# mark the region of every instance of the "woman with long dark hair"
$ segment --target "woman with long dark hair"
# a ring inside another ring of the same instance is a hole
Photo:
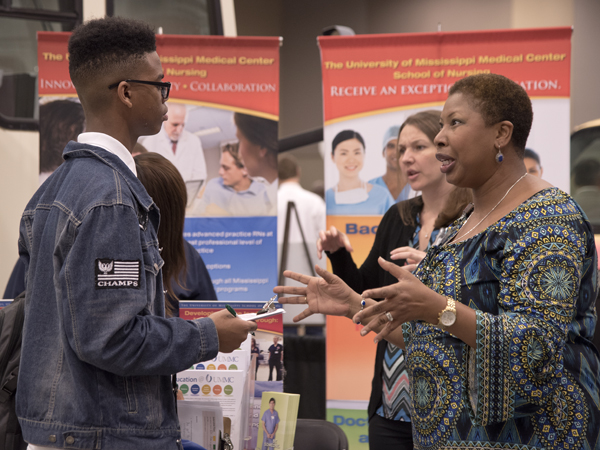
[[[167,313],[171,316],[177,316],[179,312],[178,300],[213,300],[217,299],[210,277],[201,257],[191,244],[184,239],[183,235],[187,197],[186,187],[182,177],[176,167],[164,157],[156,153],[149,152],[140,154],[134,157],[136,165],[137,176],[161,211],[161,222],[157,233],[164,262],[163,271],[163,282],[167,292],[165,300]]]

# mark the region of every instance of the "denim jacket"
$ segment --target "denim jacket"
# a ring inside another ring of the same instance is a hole
[[[165,317],[160,252],[156,233],[159,222],[159,211],[141,183],[117,156],[99,147],[70,142],[62,153],[65,161],[34,195],[23,214],[20,225],[19,252],[27,268],[26,318],[24,327],[21,365],[17,393],[17,412],[25,440],[38,446],[86,449],[181,449],[180,433],[170,375],[188,368],[197,362],[214,358],[219,350],[215,324],[208,318],[191,321]]]

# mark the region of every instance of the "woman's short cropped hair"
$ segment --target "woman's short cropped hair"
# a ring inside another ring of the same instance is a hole
[[[335,149],[340,143],[352,139],[357,139],[362,145],[364,150],[366,149],[365,142],[361,134],[356,131],[352,130],[343,130],[337,134],[334,138],[332,142],[332,150],[331,154],[334,155]]]
[[[533,120],[533,113],[531,101],[523,87],[506,77],[496,74],[479,74],[464,78],[456,82],[449,90],[449,95],[461,93],[467,97],[482,116],[487,126],[493,125],[499,122],[507,120],[513,124],[512,143],[519,154],[522,158]]]

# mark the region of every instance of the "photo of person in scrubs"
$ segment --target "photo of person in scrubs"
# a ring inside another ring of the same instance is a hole
[[[332,141],[332,159],[339,173],[339,181],[335,186],[327,190],[325,198],[328,215],[383,215],[395,202],[387,188],[363,181],[359,175],[364,166],[365,150],[364,138],[358,132],[351,130],[345,130],[338,133]]]
[[[269,403],[269,409],[264,412],[261,421],[262,426],[263,430],[263,439],[262,450],[271,450],[274,446],[274,442],[276,433],[279,426],[280,419],[278,413],[275,409],[275,403],[276,403],[274,398],[270,398]]]

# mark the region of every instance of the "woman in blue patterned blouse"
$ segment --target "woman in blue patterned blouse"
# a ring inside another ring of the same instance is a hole
[[[531,103],[522,86],[500,75],[484,74],[464,78],[453,85],[441,115],[441,130],[436,139],[441,169],[451,184],[473,189],[474,206],[451,227],[440,244],[431,248],[414,274],[381,259],[380,264],[398,279],[398,284],[362,292],[367,304],[361,311],[361,296],[348,288],[338,277],[320,270],[321,279],[291,273],[287,275],[307,284],[306,288],[277,287],[276,291],[305,296],[289,300],[310,305],[297,319],[319,312],[347,316],[366,325],[361,332],[378,331],[377,340],[386,339],[406,349],[413,405],[411,413],[415,449],[476,449],[487,448],[536,449],[597,449],[600,445],[600,401],[598,352],[591,343],[596,322],[597,262],[593,233],[587,218],[570,196],[540,179],[526,175],[523,154],[533,117]],[[376,304],[368,298],[385,298]]]

